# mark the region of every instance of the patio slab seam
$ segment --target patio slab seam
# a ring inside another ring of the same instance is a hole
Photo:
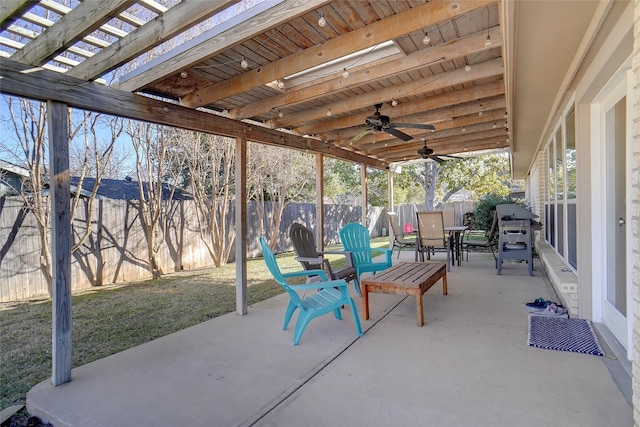
[[[261,421],[265,417],[284,403],[293,395],[343,354],[359,340],[364,337],[358,336],[346,344],[332,355],[326,358],[311,371],[304,376],[298,384],[293,385],[288,389],[284,391],[242,423],[238,427],[250,427]],[[394,311],[393,310],[401,304],[407,297],[404,297],[392,306],[379,318],[367,326],[363,325],[364,335]]]

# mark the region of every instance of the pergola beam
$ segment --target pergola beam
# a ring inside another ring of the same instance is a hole
[[[95,0],[85,0],[43,32],[34,40],[30,42],[23,48],[10,56],[13,60],[27,64],[42,65],[66,47],[102,25],[113,14],[117,14],[136,2],[129,0],[113,0],[109,1]]]
[[[244,122],[201,111],[196,111],[188,108],[90,82],[40,68],[34,68],[8,59],[0,58],[1,93],[29,98],[43,101],[54,100],[65,103],[72,107],[153,123],[236,138],[240,137],[252,141],[288,148],[322,153],[327,156],[352,162],[363,163],[378,169],[386,169],[387,163],[380,160],[369,158],[360,154],[333,146],[320,141],[264,127],[258,124]]]
[[[201,42],[163,59],[160,67],[147,68],[143,73],[133,73],[126,76],[114,86],[124,90],[133,91],[139,90],[170,75],[190,67],[227,49],[259,35],[288,21],[294,17],[303,15],[320,7],[330,2],[332,0],[292,0],[288,1],[273,1],[255,6],[264,8],[274,3],[279,3],[248,19],[241,25],[231,25],[226,29],[222,31],[215,27],[201,37]],[[242,14],[237,17],[242,18]]]
[[[336,78],[326,81],[322,80],[317,84],[298,88],[294,86],[290,88],[284,93],[230,110],[229,115],[234,118],[248,118],[266,113],[272,109],[284,106],[290,107],[310,100],[334,91],[343,90],[346,86],[353,87],[387,78],[396,74],[401,71],[407,71],[426,67],[436,62],[450,61],[454,59],[486,50],[485,43],[487,36],[487,31],[482,31],[466,37],[451,40],[441,45],[419,50],[407,56],[400,54],[377,61],[373,66],[367,65],[355,70],[350,69],[348,79],[343,78],[341,74]],[[502,38],[498,28],[492,28],[490,32],[493,47],[500,46],[502,42]]]
[[[347,33],[329,40],[322,44],[311,47],[237,76],[199,90],[182,98],[180,103],[193,108],[206,105],[282,78],[345,56],[353,53],[422,29],[428,25],[435,25],[441,22],[452,19],[460,14],[494,3],[496,0],[467,0],[465,1],[432,1]]]
[[[165,13],[158,16],[115,42],[92,57],[87,59],[68,71],[69,75],[86,80],[92,80],[110,71],[170,38],[186,30],[192,26],[229,7],[239,2],[241,0],[219,0],[213,1],[191,0],[184,0],[170,9]]]

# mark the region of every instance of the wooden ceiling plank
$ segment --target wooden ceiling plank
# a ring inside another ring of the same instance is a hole
[[[260,13],[240,25],[233,26],[191,47],[169,57],[156,66],[151,67],[143,72],[127,76],[114,86],[123,90],[136,91],[141,89],[172,74],[188,68],[227,49],[259,35],[288,21],[295,17],[312,11],[325,4],[330,3],[331,0],[293,0],[283,2]]]
[[[233,137],[241,137],[253,141],[302,150],[312,150],[326,155],[364,164],[381,169],[387,168],[386,163],[354,152],[333,147],[326,143],[271,129],[265,127],[179,106],[129,92],[75,78],[70,76],[40,68],[36,68],[8,59],[0,59],[1,93],[43,101],[52,100],[68,104],[70,107],[185,129]]]
[[[493,126],[494,121],[489,121],[476,114],[449,120],[441,123],[441,126],[437,132],[429,133],[414,132],[414,139],[416,143],[422,143],[423,139],[429,142],[440,140],[446,138],[454,138],[465,135],[472,135],[476,133],[494,131],[498,134],[502,134],[506,135],[504,128],[504,119],[497,120],[495,129]],[[401,147],[407,143],[396,138],[387,138],[386,140],[378,141],[364,145],[359,145],[358,147],[369,153],[376,153],[384,147],[387,148]],[[505,109],[495,110],[504,114]],[[464,126],[466,131],[462,132]]]
[[[263,114],[273,108],[296,105],[327,93],[342,90],[346,87],[351,87],[389,77],[403,70],[408,70],[422,67],[435,61],[446,60],[475,53],[485,49],[486,32],[482,31],[462,39],[457,39],[435,47],[423,49],[404,57],[395,55],[387,61],[377,61],[370,67],[363,67],[355,71],[350,71],[347,80],[341,75],[329,81],[324,81],[320,84],[306,87],[302,89],[290,88],[285,94],[262,100],[230,111],[230,116],[236,118],[248,118]],[[501,43],[501,36],[499,31],[496,27],[493,31],[496,44]]]
[[[162,15],[158,16],[114,43],[89,59],[84,61],[69,71],[69,75],[86,80],[92,80],[108,72],[176,35],[186,30],[190,27],[239,2],[239,0],[220,0],[214,1],[185,0],[169,9]]]
[[[432,24],[450,19],[457,15],[490,4],[492,0],[468,0],[460,2],[433,1],[414,8],[329,40],[325,43],[291,55],[278,61],[267,64],[259,69],[249,71],[236,77],[200,90],[180,100],[183,105],[193,108],[206,105],[234,94],[250,90],[254,87],[279,79],[345,56],[420,29],[424,27],[426,23]]]
[[[475,87],[457,92],[447,93],[408,103],[400,103],[397,107],[389,108],[386,104],[382,106],[381,113],[395,117],[402,117],[421,112],[434,110],[476,100],[490,98],[499,95],[504,95],[505,91],[504,81],[497,82]],[[349,116],[332,120],[327,120],[320,122],[295,128],[294,130],[302,134],[319,134],[330,135],[333,130],[363,125],[366,114],[361,117]],[[326,140],[335,140],[341,138],[328,136]],[[433,118],[426,122],[434,121],[437,119]]]
[[[99,27],[113,15],[118,13],[136,2],[129,0],[115,0],[111,1],[91,0],[85,0],[43,32],[34,40],[29,43],[22,49],[11,56],[12,60],[33,65],[42,65],[66,47]]]
[[[483,64],[479,64],[473,67],[471,71],[467,72],[463,69],[456,70],[444,75],[435,75],[428,79],[421,80],[398,86],[386,88],[372,92],[341,102],[325,105],[324,111],[309,110],[294,114],[288,115],[276,121],[274,127],[286,127],[293,124],[311,122],[325,118],[325,112],[329,109],[335,114],[346,114],[361,108],[369,108],[376,104],[411,95],[417,92],[423,92],[449,86],[463,82],[491,76],[497,76],[502,75],[504,71],[501,58]]]
[[[23,14],[38,4],[37,2],[26,0],[14,0],[12,1],[4,1],[0,2],[0,32],[5,30]]]
[[[434,124],[436,128],[436,132],[448,128],[447,125],[458,117],[473,114],[477,115],[479,111],[500,109],[505,107],[504,95],[483,100],[471,101],[459,104],[443,107],[417,115],[400,117],[392,117],[392,122],[405,123],[429,123]],[[375,134],[367,136],[352,145],[349,140],[364,129],[363,125],[331,132],[312,134],[321,139],[329,141],[333,141],[345,146],[348,145],[357,147],[364,143],[376,141],[377,142],[383,141],[389,139],[393,140],[393,137],[385,133]],[[407,129],[407,133],[421,134],[419,130],[415,130]],[[423,133],[430,134],[434,132],[428,131]]]

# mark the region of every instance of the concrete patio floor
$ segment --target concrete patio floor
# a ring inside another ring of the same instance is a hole
[[[534,259],[534,277],[528,277],[525,264],[505,264],[501,276],[496,275],[491,254],[470,254],[470,261],[453,267],[448,275],[449,295],[442,296],[440,281],[424,295],[425,326],[416,326],[415,299],[392,295],[370,294],[370,320],[362,321],[365,336],[358,338],[349,309],[344,309],[342,322],[328,315],[311,321],[298,346],[292,346],[293,326],[286,331],[280,330],[288,297],[284,294],[251,306],[247,316],[229,314],[72,370],[72,382],[53,388],[48,380],[34,387],[27,395],[27,410],[56,426],[376,426],[633,426],[629,378],[601,338],[605,357],[532,348],[527,345],[527,313],[522,304],[538,297],[555,298],[539,260]],[[400,259],[413,260],[413,254],[405,251]],[[361,301],[354,297],[361,313]]]

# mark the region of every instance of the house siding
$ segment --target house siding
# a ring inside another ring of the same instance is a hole
[[[632,67],[633,80],[632,89],[632,121],[631,125],[632,133],[631,156],[631,166],[632,172],[631,181],[632,187],[630,192],[631,202],[631,215],[630,222],[633,236],[632,251],[633,319],[633,332],[632,336],[633,346],[632,380],[634,422],[635,426],[640,426],[640,0],[636,0],[634,6],[634,37]]]

